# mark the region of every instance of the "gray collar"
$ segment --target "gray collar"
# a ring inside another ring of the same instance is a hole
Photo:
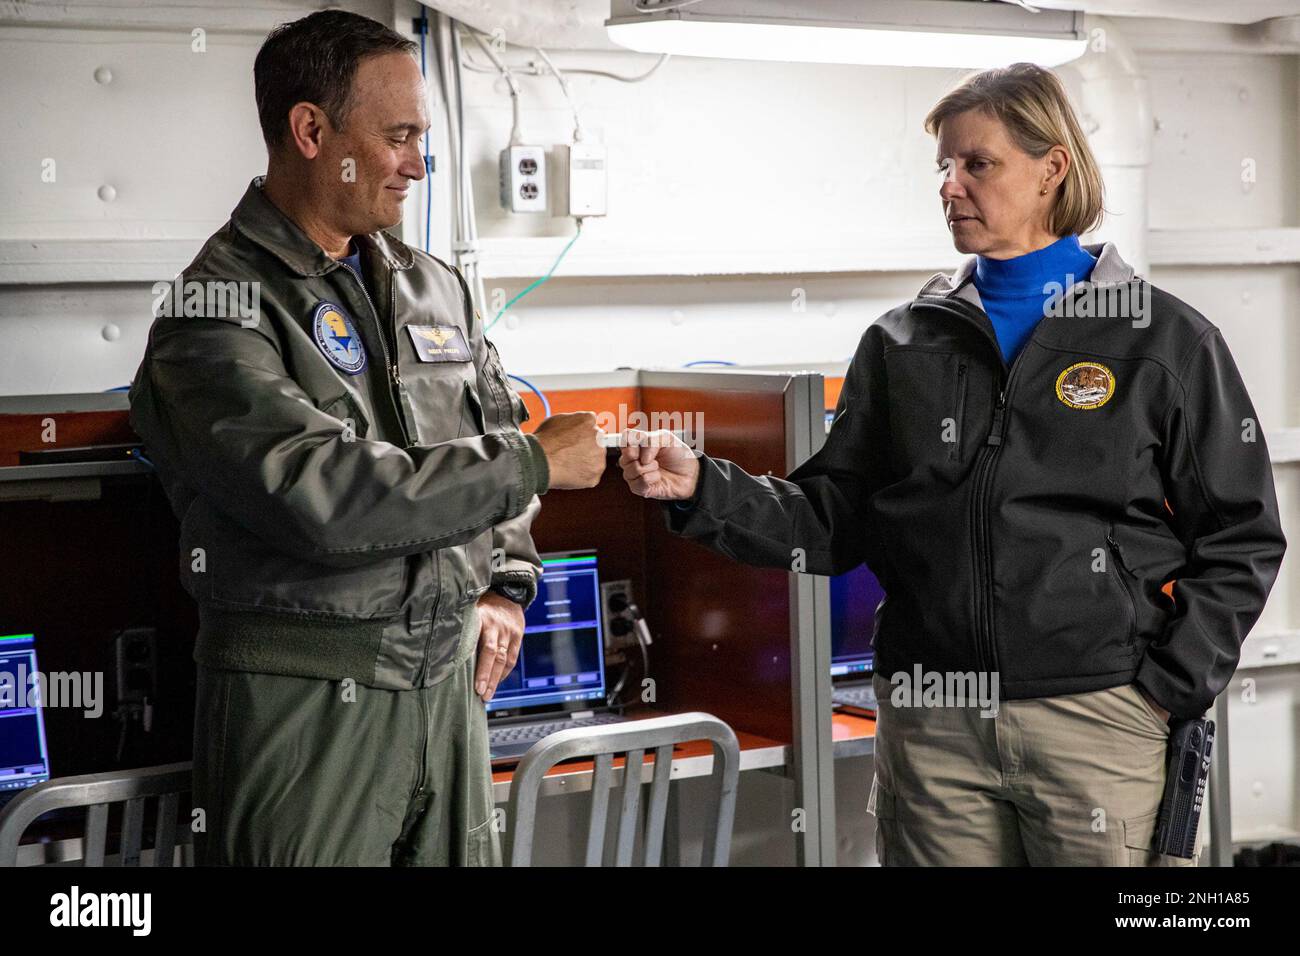
[[[982,309],[982,303],[972,278],[976,267],[977,255],[967,257],[952,274],[937,273],[926,282],[918,293],[918,297],[925,296],[963,299]],[[1136,274],[1132,266],[1122,259],[1114,243],[1109,242],[1083,245],[1083,249],[1098,259],[1087,282],[1094,285],[1105,285],[1125,283],[1134,279]]]

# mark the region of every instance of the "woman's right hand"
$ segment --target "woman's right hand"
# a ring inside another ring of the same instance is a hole
[[[668,430],[648,432],[630,429],[623,434],[620,462],[624,477],[633,493],[646,498],[668,500],[683,500],[693,497],[699,474],[699,463],[695,454],[687,444]]]

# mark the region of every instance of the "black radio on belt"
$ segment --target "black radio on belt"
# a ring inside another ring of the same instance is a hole
[[[1166,782],[1157,820],[1155,849],[1160,853],[1191,859],[1194,855],[1196,837],[1210,766],[1210,757],[1215,731],[1215,722],[1205,718],[1172,720],[1168,746]]]

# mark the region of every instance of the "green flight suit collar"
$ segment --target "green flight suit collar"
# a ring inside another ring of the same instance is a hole
[[[319,276],[338,267],[338,262],[329,256],[263,194],[262,186],[266,177],[260,176],[253,179],[230,217],[236,229],[273,255],[299,276]],[[391,270],[406,270],[414,264],[413,252],[404,244],[382,230],[365,236],[366,244],[376,251]]]

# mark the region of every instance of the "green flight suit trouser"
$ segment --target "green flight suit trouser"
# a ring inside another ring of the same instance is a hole
[[[194,808],[203,810],[203,831],[194,833],[197,865],[469,865],[501,865],[501,853],[493,817],[492,787],[485,707],[473,690],[478,629],[477,616],[471,614],[452,675],[432,687],[404,691],[382,690],[350,682],[212,669],[198,664],[194,745]]]

